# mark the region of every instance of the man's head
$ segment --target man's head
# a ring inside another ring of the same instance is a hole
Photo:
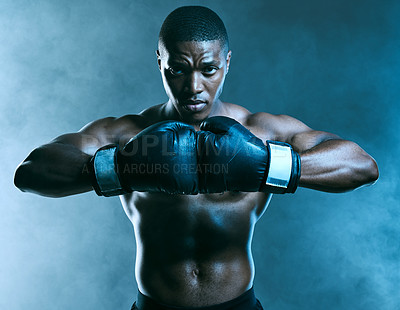
[[[219,102],[219,97],[222,91],[226,73],[228,72],[231,55],[227,33],[223,23],[216,13],[206,7],[196,6],[184,6],[175,10],[168,15],[160,30],[157,54],[158,64],[162,75],[164,86],[171,103],[184,121],[193,122],[199,122],[208,116],[214,103]]]
[[[161,28],[159,35],[159,49],[163,48],[168,48],[172,44],[177,42],[192,41],[200,42],[201,41],[211,41],[218,40],[226,55],[229,50],[229,42],[226,29],[222,21],[216,13],[210,9],[202,6],[184,6],[176,9],[167,16]]]

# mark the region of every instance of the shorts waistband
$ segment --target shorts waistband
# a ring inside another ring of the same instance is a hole
[[[246,310],[254,308],[257,302],[254,292],[253,287],[236,298],[226,302],[219,304],[203,307],[179,307],[167,305],[160,303],[149,297],[144,295],[139,291],[138,292],[137,300],[136,305],[139,310]]]

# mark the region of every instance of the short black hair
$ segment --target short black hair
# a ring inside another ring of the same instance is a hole
[[[215,12],[208,8],[203,6],[183,6],[174,10],[167,16],[162,25],[159,35],[159,42],[166,47],[168,47],[168,43],[172,43],[186,41],[206,41],[219,40],[222,48],[224,48],[228,53],[229,47],[229,42],[227,32],[223,22],[219,16]]]

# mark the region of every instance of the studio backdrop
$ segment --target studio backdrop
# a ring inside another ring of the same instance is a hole
[[[232,52],[231,66],[221,99],[241,105],[252,111],[292,115],[314,129],[332,132],[357,143],[377,160],[381,176],[375,185],[340,194],[329,194],[301,188],[293,195],[276,195],[256,227],[252,248],[256,265],[255,292],[266,309],[283,310],[348,310],[400,310],[400,231],[399,174],[400,28],[400,5],[398,1],[346,0],[189,1],[123,0],[56,1],[2,0],[0,5],[0,161],[1,165],[0,268],[0,308],[9,310],[78,309],[129,309],[138,292],[134,276],[135,244],[132,225],[124,213],[118,198],[99,198],[93,192],[57,199],[21,192],[13,186],[13,174],[18,164],[35,148],[62,134],[76,131],[91,121],[104,117],[138,113],[147,107],[167,101],[156,60],[158,32],[165,17],[178,6],[192,4],[205,5],[216,11],[225,23],[229,35]]]

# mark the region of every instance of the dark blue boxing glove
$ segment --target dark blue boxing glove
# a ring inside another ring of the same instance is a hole
[[[121,151],[116,145],[110,145],[98,150],[91,160],[94,179],[93,187],[98,195],[109,196],[119,195],[134,191],[157,192],[163,192],[171,194],[198,194],[198,178],[196,168],[197,161],[196,146],[196,132],[192,126],[180,122],[170,121],[165,121],[146,128],[128,142]]]
[[[212,193],[230,191],[254,192],[258,191],[276,193],[294,193],[298,185],[300,174],[300,156],[293,150],[289,144],[267,140],[266,145],[237,121],[227,117],[217,116],[206,119],[200,126],[200,130],[197,134],[199,193]]]

